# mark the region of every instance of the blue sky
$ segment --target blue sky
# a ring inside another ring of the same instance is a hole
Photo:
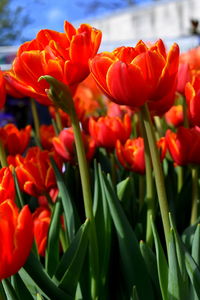
[[[83,5],[77,5],[75,0],[16,0],[12,0],[12,5],[20,5],[24,7],[24,12],[29,15],[32,20],[31,24],[26,27],[22,32],[25,37],[29,39],[33,39],[38,31],[45,28],[51,29],[59,31],[63,31],[63,23],[65,19],[73,23],[78,20],[83,21],[92,15],[85,15],[84,4],[87,4],[88,0],[77,0],[83,3]]]

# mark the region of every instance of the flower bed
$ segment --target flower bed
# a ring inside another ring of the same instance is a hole
[[[0,72],[0,100],[2,111],[8,94],[19,100],[26,97],[32,112],[33,124],[28,123],[24,129],[11,122],[0,128],[0,211],[1,249],[0,272],[0,289],[1,299],[50,299],[54,300],[75,299],[130,299],[134,300],[173,299],[200,299],[200,276],[199,183],[198,166],[200,162],[200,105],[200,47],[179,55],[179,47],[174,43],[167,52],[161,39],[149,46],[140,40],[135,47],[119,47],[110,52],[97,53],[101,40],[101,32],[84,23],[77,29],[65,20],[63,33],[50,30],[41,30],[34,40],[22,44],[19,48],[10,70]],[[37,110],[36,102],[47,108],[51,124],[43,124]]]

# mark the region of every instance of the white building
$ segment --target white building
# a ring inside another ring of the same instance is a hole
[[[160,0],[158,1],[154,1],[133,6],[93,19],[86,19],[87,22],[97,28],[102,30],[103,33],[102,50],[111,50],[116,47],[123,45],[129,45],[134,46],[137,41],[141,39],[145,41],[153,41],[159,38],[165,40],[166,44],[170,44],[175,41],[180,45],[182,51],[183,51],[196,46],[199,44],[200,37],[196,36],[190,34],[191,26],[191,21],[192,19],[200,21],[200,0]]]

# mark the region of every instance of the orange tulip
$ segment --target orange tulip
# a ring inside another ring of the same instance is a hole
[[[182,105],[174,105],[176,106],[172,106],[165,114],[165,119],[168,125],[176,127],[183,125],[184,118],[183,115],[183,109]]]
[[[50,75],[63,82],[69,86],[73,93],[77,84],[85,78],[89,74],[88,61],[90,58],[94,57],[98,50],[101,40],[101,32],[87,24],[83,24],[76,30],[69,22],[65,21],[64,26],[65,33],[62,33],[51,30],[43,30],[39,31],[35,39],[31,41],[27,42],[20,46],[15,59],[12,65],[12,70],[6,73],[5,76],[6,80],[16,89],[26,96],[29,96],[34,98],[45,105],[52,105],[45,92],[45,89],[49,87],[48,83],[44,80],[38,82],[38,78],[43,75]]]
[[[20,188],[27,193],[33,196],[37,197],[41,195],[49,192],[51,188],[56,187],[57,185],[54,172],[50,162],[50,154],[47,150],[42,151],[37,147],[31,147],[28,151],[25,157],[18,155],[14,158],[8,155],[8,163],[14,165],[18,180]],[[57,163],[61,163],[60,162],[54,155],[54,159],[56,159]],[[59,169],[61,166],[59,164]]]
[[[51,211],[46,207],[38,207],[33,214],[34,235],[36,241],[38,252],[41,256],[45,256],[46,245],[47,241],[49,227],[51,219]]]
[[[118,140],[116,144],[116,154],[119,161],[125,169],[126,169],[142,174],[146,173],[145,172],[145,166],[144,147],[144,143],[143,138],[139,137],[139,138],[132,139],[128,139],[124,145],[123,146],[119,140]]]
[[[131,120],[128,114],[126,114],[123,119],[123,120],[118,117],[107,117],[109,116],[101,117],[96,120],[92,118],[90,118],[89,123],[89,131],[91,136],[92,136],[96,143],[98,147],[104,147],[108,149],[109,150],[113,150],[115,147],[117,139],[118,140],[119,140],[123,143],[130,137],[131,131]]]
[[[23,207],[19,213],[17,207],[13,201],[9,199],[5,201],[0,204],[0,234],[1,238],[0,249],[1,256],[0,263],[0,280],[9,277],[14,274],[24,265],[29,254],[32,246],[33,238],[33,225],[32,216],[30,211],[27,205]]]
[[[60,133],[58,137],[54,137],[52,140],[55,150],[64,160],[74,163],[76,156],[75,144],[74,135],[72,128],[66,128],[68,129],[63,129]],[[89,161],[93,158],[96,147],[94,140],[89,136],[85,134],[82,131],[82,136],[85,148],[86,153],[86,157]]]
[[[0,169],[0,203],[8,199],[10,199],[14,201],[15,197],[15,185],[13,176],[11,170],[7,167],[5,167]]]
[[[122,47],[115,49],[112,53],[104,52],[95,56],[90,62],[90,68],[95,80],[104,93],[114,102],[118,104],[131,106],[133,108],[141,107],[146,102],[148,102],[149,107],[154,114],[162,114],[173,105],[177,82],[177,75],[179,59],[179,49],[178,45],[174,44],[167,55],[166,54],[163,42],[159,39],[154,45],[149,48],[145,45],[143,41],[139,41],[135,48],[131,47]]]
[[[14,124],[8,124],[1,128],[0,131],[0,137],[3,143],[6,150],[7,150],[8,154],[12,155],[19,154],[23,154],[29,144],[31,131],[31,127],[32,126],[28,125],[23,129],[19,130]]]

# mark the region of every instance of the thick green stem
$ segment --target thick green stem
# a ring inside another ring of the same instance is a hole
[[[180,166],[175,167],[177,168],[177,182],[178,180],[177,184],[177,188],[179,194],[183,186],[183,168],[184,167]]]
[[[190,224],[192,225],[196,223],[198,215],[198,206],[199,202],[198,195],[198,171],[196,166],[193,166],[192,169],[192,204],[191,215]]]
[[[151,217],[154,221],[155,215],[155,207],[153,191],[153,185],[154,185],[153,181],[152,166],[151,155],[147,136],[145,128],[145,124],[140,113],[141,128],[144,141],[145,155],[146,178],[146,195],[147,211],[147,215],[146,234],[146,242],[151,248],[153,240],[153,235],[151,221]]]
[[[61,117],[58,109],[56,107],[55,114],[56,122],[58,130],[59,130],[59,132],[63,129]]]
[[[5,149],[3,144],[1,140],[0,141],[0,162],[2,167],[4,167],[8,166],[7,161]]]
[[[74,133],[76,148],[78,160],[81,179],[83,194],[84,204],[86,217],[90,219],[91,228],[90,237],[90,255],[91,261],[92,291],[92,299],[98,299],[98,274],[99,270],[98,249],[96,231],[92,206],[92,197],[90,183],[88,164],[86,158],[84,146],[80,128],[79,121],[76,114],[74,106],[70,108],[71,110],[70,116]]]
[[[40,124],[38,114],[35,100],[33,99],[31,99],[31,108],[33,119],[35,131],[36,137],[39,143],[40,143],[40,130],[39,132]]]
[[[158,197],[159,204],[161,213],[164,230],[165,238],[167,247],[168,247],[170,230],[170,226],[169,219],[168,215],[169,211],[166,193],[163,173],[160,161],[160,157],[159,155],[155,137],[154,131],[147,104],[146,104],[142,107],[141,112],[148,140],[151,156],[152,160],[156,186]]]

